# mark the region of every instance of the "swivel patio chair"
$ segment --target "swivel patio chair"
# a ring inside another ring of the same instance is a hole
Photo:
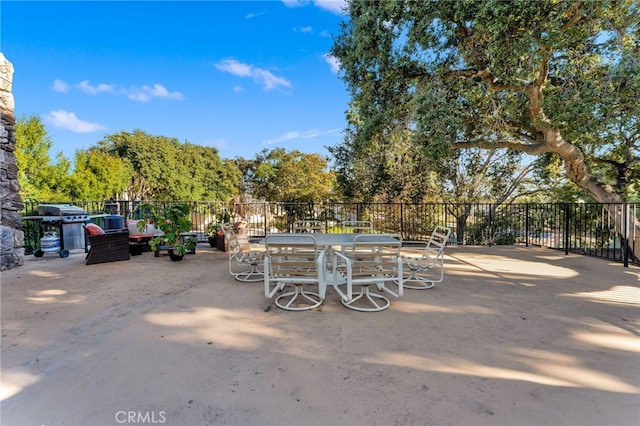
[[[298,234],[288,241],[284,241],[276,235],[267,236],[264,241],[266,249],[264,263],[264,289],[266,298],[272,299],[276,294],[280,293],[274,300],[275,305],[284,310],[295,311],[309,310],[320,306],[324,301],[326,292],[325,269],[325,252],[312,235],[304,234]],[[284,292],[287,286],[294,286],[291,291]],[[309,286],[317,287],[316,291],[308,290]]]
[[[240,239],[229,222],[222,225],[225,240],[228,245],[228,252],[229,272],[237,281],[246,282],[258,282],[263,280],[264,276],[262,266],[264,259],[264,252],[252,250],[246,236]]]
[[[373,225],[371,221],[361,221],[357,220],[355,221],[346,221],[342,222],[342,233],[374,233]]]
[[[298,221],[295,221],[293,225],[293,233],[318,233],[324,231],[324,226],[322,222],[317,220],[302,220]]]
[[[435,284],[443,281],[444,277],[444,250],[451,234],[451,229],[444,226],[436,226],[433,231],[422,253],[419,257],[404,255],[402,257],[402,261],[409,273],[404,279],[404,287],[410,289],[417,289],[421,290],[433,288]],[[439,271],[434,277],[433,274],[435,268]]]
[[[341,297],[341,303],[346,307],[353,310],[365,312],[373,312],[385,310],[390,306],[390,299],[383,294],[371,291],[371,287],[379,291],[385,292],[395,297],[401,297],[403,293],[403,280],[402,263],[400,252],[402,241],[400,236],[395,234],[389,235],[379,234],[373,235],[363,234],[355,237],[352,247],[347,249],[345,253],[335,252],[333,259],[333,273],[334,281],[333,286]],[[397,290],[392,290],[387,284],[397,284]],[[336,281],[341,278],[347,282],[342,284]],[[354,287],[359,287],[359,291],[354,293]],[[340,287],[347,285],[344,290]]]

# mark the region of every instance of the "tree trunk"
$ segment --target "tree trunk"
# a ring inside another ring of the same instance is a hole
[[[544,136],[544,142],[551,152],[555,153],[564,161],[567,178],[589,193],[597,202],[602,203],[614,221],[617,233],[624,238],[628,238],[629,247],[640,248],[640,223],[635,216],[627,218],[629,226],[626,226],[625,220],[624,201],[621,196],[614,191],[612,187],[602,182],[597,178],[589,173],[582,151],[576,146],[566,141],[557,128],[551,126],[542,129]],[[629,254],[640,261],[640,254],[637,250]]]

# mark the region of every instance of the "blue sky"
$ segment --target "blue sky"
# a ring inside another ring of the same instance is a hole
[[[0,5],[0,50],[14,66],[13,87],[16,117],[36,115],[42,119],[53,142],[52,158],[60,151],[71,161],[77,149],[90,147],[109,134],[139,129],[148,133],[217,148],[222,158],[251,158],[264,149],[282,148],[329,155],[324,147],[341,143],[349,98],[344,82],[338,78],[336,62],[327,55],[345,17],[339,13],[343,1],[197,1],[193,2],[139,1],[82,2],[78,1],[2,1]]]

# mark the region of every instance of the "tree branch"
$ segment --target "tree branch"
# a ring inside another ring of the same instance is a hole
[[[543,153],[552,152],[551,149],[542,143],[528,144],[515,140],[510,141],[508,140],[501,140],[503,141],[483,142],[453,142],[450,149],[478,148],[485,149],[511,149],[531,155],[538,155]]]

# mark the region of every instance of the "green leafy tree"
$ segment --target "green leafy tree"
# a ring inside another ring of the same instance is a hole
[[[241,174],[232,162],[220,160],[217,149],[198,146],[188,143],[181,143],[173,138],[150,135],[140,130],[136,130],[132,133],[124,132],[108,135],[98,143],[98,148],[111,155],[121,158],[129,163],[134,172],[124,192],[128,199],[147,200],[190,200],[213,199],[229,200],[237,191]]]
[[[229,201],[233,196],[239,192],[239,183],[241,180],[241,172],[236,166],[233,161],[219,158],[217,149],[186,143],[182,145],[181,154],[183,165],[191,178],[191,199],[200,200],[212,200]]]
[[[328,170],[328,159],[318,154],[306,154],[296,150],[288,152],[281,148],[277,148],[270,151],[264,150],[256,156],[254,163],[246,169],[247,177],[253,197],[280,202],[316,202],[332,198],[334,194],[334,174]]]
[[[589,2],[541,1],[429,1],[349,2],[349,19],[331,52],[342,64],[342,75],[350,90],[362,122],[354,131],[356,147],[396,126],[415,128],[412,140],[436,158],[448,158],[448,150],[472,148],[508,149],[536,156],[550,154],[549,158],[560,158],[567,178],[598,202],[619,203],[624,199],[591,170],[589,155],[597,147],[611,153],[622,141],[601,139],[623,110],[627,116],[637,117],[640,110],[637,95],[640,91],[639,3],[630,0]],[[612,209],[609,214],[620,215],[620,210]]]
[[[503,149],[495,150],[470,149],[464,150],[449,150],[435,158],[422,146],[413,142],[413,131],[408,128],[395,127],[385,134],[363,141],[348,137],[342,144],[328,148],[334,157],[340,188],[346,198],[352,200],[394,202],[457,202],[461,200],[468,202],[491,202],[497,204],[507,201],[511,201],[532,191],[530,174],[533,168],[531,163],[527,165],[522,164],[520,153]]]
[[[55,164],[51,159],[49,152],[53,144],[44,125],[39,117],[34,116],[18,118],[15,125],[16,145],[16,158],[19,171],[18,176],[23,200],[40,201],[61,201],[70,199],[69,190],[71,186],[69,173],[71,164],[61,153],[57,154]]]
[[[134,173],[132,166],[128,161],[114,156],[95,148],[91,148],[87,150],[79,150],[75,153],[74,170],[71,176],[71,182],[70,193],[72,199],[88,200],[121,199],[124,191],[127,185],[130,181]]]

